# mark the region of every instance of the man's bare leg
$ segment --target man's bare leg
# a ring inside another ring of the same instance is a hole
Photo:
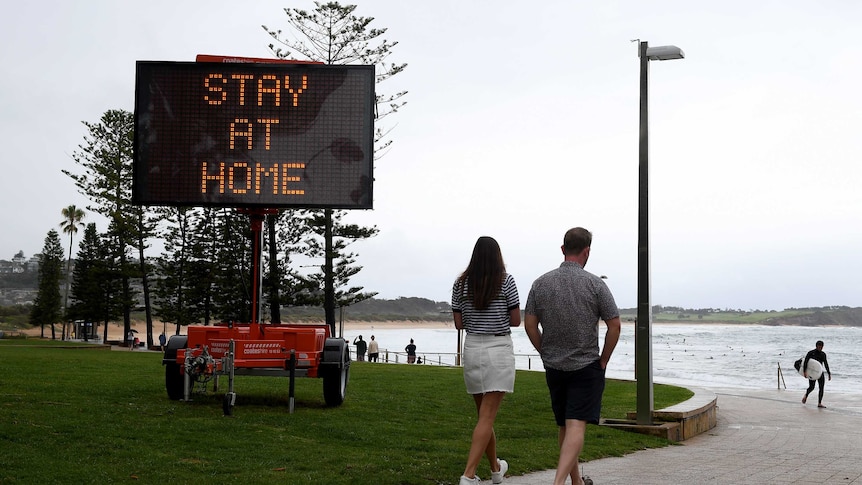
[[[560,456],[553,485],[565,485],[567,477],[571,477],[572,484],[579,485],[582,483],[578,464],[579,455],[583,447],[586,425],[585,421],[571,419],[567,419],[565,427],[559,427]]]

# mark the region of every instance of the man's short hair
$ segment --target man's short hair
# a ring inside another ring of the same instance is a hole
[[[592,235],[591,232],[581,227],[576,227],[571,229],[570,229],[565,233],[563,245],[564,254],[569,255],[575,255],[580,253],[586,248],[591,246]]]
[[[825,343],[821,340],[818,340],[815,346],[818,347],[822,347],[824,344]]]

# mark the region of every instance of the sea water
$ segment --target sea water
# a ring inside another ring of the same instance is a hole
[[[823,340],[833,380],[826,382],[826,392],[862,394],[862,327],[813,327],[699,324],[652,324],[652,362],[654,382],[709,388],[784,389],[804,391],[808,381],[797,373],[792,363],[814,348],[816,340]],[[368,330],[346,332],[345,337],[350,342],[361,333],[367,341],[372,333],[381,347],[381,358],[402,363],[406,361],[404,348],[412,337],[417,347],[417,354],[428,365],[455,365],[459,333],[453,328],[423,328],[418,323],[416,328],[406,329],[379,328]],[[619,341],[607,370],[608,378],[635,380],[634,324],[624,322]],[[541,360],[533,348],[522,326],[514,329],[512,334],[516,358],[518,369],[543,370]],[[600,338],[604,335],[604,325],[600,324]]]

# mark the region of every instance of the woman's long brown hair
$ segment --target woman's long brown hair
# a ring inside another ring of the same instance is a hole
[[[466,270],[460,275],[459,280],[462,286],[467,284],[467,295],[472,301],[473,306],[478,310],[485,310],[501,291],[505,272],[505,266],[500,248],[496,240],[487,236],[481,236],[475,244],[470,262]]]

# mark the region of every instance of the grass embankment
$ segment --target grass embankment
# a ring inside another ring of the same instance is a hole
[[[654,323],[681,323],[690,324],[694,323],[711,324],[737,324],[760,325],[793,324],[799,324],[796,319],[812,316],[816,313],[825,314],[840,314],[840,311],[817,312],[810,310],[785,310],[781,311],[756,311],[750,312],[732,311],[703,313],[691,312],[669,311],[657,312],[652,314]],[[634,321],[637,316],[636,311],[632,309],[621,310],[621,318],[625,321]]]
[[[160,353],[65,349],[52,342],[31,339],[0,341],[0,483],[109,483],[135,480],[139,483],[443,484],[456,482],[463,469],[475,420],[475,406],[464,390],[461,370],[441,367],[353,363],[347,399],[340,408],[327,408],[323,405],[322,380],[297,378],[295,414],[288,414],[287,378],[238,377],[236,383],[237,401],[233,417],[222,416],[221,392],[195,396],[193,403],[169,401],[164,390],[164,373]],[[542,372],[518,371],[515,393],[505,397],[496,426],[500,455],[510,461],[510,475],[556,467],[557,437]],[[669,444],[661,439],[590,425],[583,459],[590,460]],[[635,383],[609,380],[602,416],[620,418],[635,408]],[[657,409],[687,399],[691,393],[685,389],[656,385],[655,404]],[[489,477],[488,463],[480,465],[480,476]],[[226,392],[227,378],[222,379],[220,391]]]

